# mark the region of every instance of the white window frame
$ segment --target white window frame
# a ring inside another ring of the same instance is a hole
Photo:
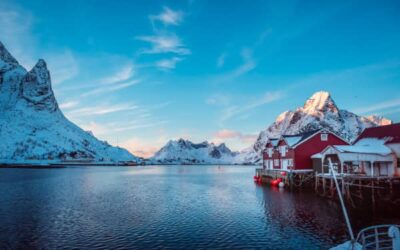
[[[281,156],[285,157],[286,155],[286,146],[280,146],[280,150]]]
[[[288,167],[293,167],[293,159],[289,158],[291,159],[287,159],[288,161],[288,165],[287,163]]]
[[[328,141],[328,134],[327,133],[323,133],[320,135],[321,141]]]
[[[279,159],[274,159],[273,166],[276,167],[274,166],[279,166]]]
[[[270,157],[272,157],[272,148],[271,147],[267,149],[268,155]]]

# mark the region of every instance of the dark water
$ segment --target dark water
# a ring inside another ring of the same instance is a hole
[[[75,167],[60,169],[0,169],[0,249],[165,249],[325,249],[347,238],[341,212],[336,204],[315,196],[312,192],[293,193],[273,188],[258,186],[253,182],[254,167],[234,166],[159,166],[155,167]],[[352,219],[356,229],[367,225],[386,222],[399,219],[389,215],[377,216],[369,212],[353,213]]]

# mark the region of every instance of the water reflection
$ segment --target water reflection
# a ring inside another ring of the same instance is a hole
[[[341,212],[335,204],[317,197],[311,192],[290,192],[283,190],[255,185],[252,180],[255,168],[246,166],[148,166],[134,168],[120,167],[112,168],[108,167],[88,168],[82,167],[59,169],[0,169],[0,249],[76,248],[83,249],[224,249],[255,249],[314,249],[327,248],[347,238]],[[357,227],[373,222],[388,220],[393,220],[394,216],[384,217],[371,216],[367,221],[359,213],[351,211],[359,216],[351,216]]]

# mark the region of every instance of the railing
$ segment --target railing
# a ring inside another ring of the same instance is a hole
[[[400,225],[378,225],[374,226],[368,227],[360,231],[355,241],[361,245],[363,250],[378,249],[393,249],[395,250],[400,249],[400,235],[399,231]]]

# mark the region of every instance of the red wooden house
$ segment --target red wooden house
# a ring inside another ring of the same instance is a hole
[[[263,168],[266,169],[283,171],[294,170],[312,170],[313,166],[311,156],[320,152],[328,146],[331,145],[349,145],[349,143],[335,134],[324,129],[322,129],[296,135],[284,135],[279,138],[273,139],[269,139],[263,152]]]

